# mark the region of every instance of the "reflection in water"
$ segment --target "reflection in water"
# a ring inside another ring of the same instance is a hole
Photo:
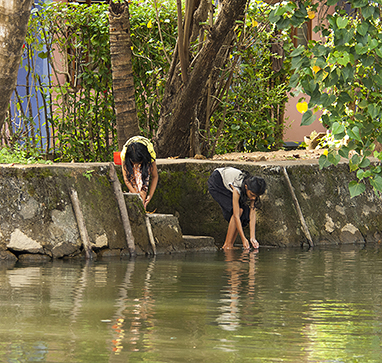
[[[125,336],[125,331],[123,327],[124,320],[123,311],[125,307],[125,303],[128,297],[128,289],[131,284],[131,277],[134,271],[135,264],[133,259],[128,265],[126,271],[125,277],[119,289],[119,297],[116,302],[117,310],[115,316],[114,323],[112,326],[113,332],[112,349],[112,353],[119,354],[123,348],[122,341]]]
[[[135,264],[134,260],[129,263],[124,280],[120,288],[120,295],[116,305],[118,309],[115,315],[115,323],[112,327],[114,334],[114,338],[112,341],[112,350],[115,355],[119,355],[123,349],[135,352],[140,351],[138,344],[140,340],[141,335],[146,334],[145,342],[150,342],[150,329],[146,332],[141,329],[154,326],[152,319],[152,314],[154,302],[151,292],[151,277],[155,263],[155,258],[147,265],[147,269],[144,275],[143,288],[142,296],[137,298],[130,299],[129,291],[133,289],[132,276],[134,272]],[[129,326],[127,326],[125,332],[126,320],[129,321]],[[144,348],[148,348],[150,344],[146,344]],[[126,335],[127,343],[124,341]],[[132,304],[128,303],[131,299]]]
[[[379,362],[382,355],[382,292],[379,288],[382,284],[382,254],[378,247],[365,249],[354,246],[347,247],[304,250],[261,250],[257,253],[238,250],[208,254],[196,254],[157,256],[153,259],[140,258],[124,261],[120,260],[83,262],[54,261],[46,264],[20,264],[0,269],[0,362],[130,362],[224,362],[228,361],[275,362]]]
[[[236,250],[226,250],[225,252],[226,269],[226,273],[228,280],[228,290],[225,286],[221,291],[223,296],[218,302],[222,304],[219,309],[221,313],[217,320],[218,324],[223,330],[232,331],[237,330],[240,326],[241,317],[240,316],[240,308],[248,311],[253,303],[255,280],[255,258],[257,251],[243,251],[238,258]],[[248,289],[241,291],[242,280],[246,274],[246,280],[248,280],[247,288]],[[245,300],[245,304],[240,304],[240,299]]]

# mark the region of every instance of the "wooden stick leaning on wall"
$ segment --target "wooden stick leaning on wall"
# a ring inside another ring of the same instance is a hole
[[[93,258],[91,245],[86,227],[79,199],[76,190],[72,188],[70,191],[70,196],[78,226],[83,245],[84,247],[86,259],[91,259]]]
[[[113,163],[110,163],[110,178],[112,182],[114,190],[115,195],[118,203],[121,215],[122,221],[126,236],[126,240],[129,251],[131,256],[136,256],[135,246],[135,242],[134,237],[132,233],[130,222],[128,215],[127,209],[120,182],[119,180]]]
[[[313,247],[313,241],[310,234],[309,230],[307,226],[303,215],[298,201],[296,196],[287,171],[285,167],[283,167],[283,172],[289,188],[291,193],[292,198],[299,216],[300,222],[302,226],[302,229],[308,241],[310,247]]]
[[[151,221],[150,223],[150,218],[147,214],[145,217],[147,232],[148,232],[149,240],[153,250],[153,254],[156,255],[156,246],[154,236],[152,230]]]

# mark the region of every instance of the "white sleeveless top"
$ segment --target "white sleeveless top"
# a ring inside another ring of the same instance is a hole
[[[237,190],[239,194],[242,193],[240,189],[242,185],[243,180],[242,171],[238,169],[231,167],[226,167],[222,168],[218,168],[216,169],[221,175],[223,182],[224,185],[228,190],[232,191],[231,185]]]

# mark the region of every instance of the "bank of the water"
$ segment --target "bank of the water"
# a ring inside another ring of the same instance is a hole
[[[349,181],[355,178],[345,162],[320,171],[317,162],[308,160],[272,163],[240,162],[200,160],[158,160],[159,182],[155,195],[148,208],[156,213],[175,215],[175,222],[167,228],[175,242],[163,246],[158,238],[153,242],[159,245],[158,251],[162,253],[183,252],[187,250],[208,249],[203,240],[183,239],[183,235],[212,236],[217,247],[222,245],[228,223],[223,219],[218,204],[208,195],[207,180],[210,174],[216,167],[233,166],[264,177],[268,185],[258,217],[256,235],[262,245],[288,247],[311,243],[315,245],[330,244],[368,243],[380,241],[382,227],[382,203],[370,188],[361,196],[351,199],[347,187]],[[26,258],[56,258],[81,256],[83,250],[81,237],[70,197],[70,190],[76,189],[92,248],[100,256],[128,256],[129,252],[120,212],[109,176],[109,163],[71,164],[45,165],[0,165],[0,255],[1,259]],[[135,240],[137,254],[153,254],[153,244],[150,240],[142,204],[136,196],[126,202]],[[158,224],[166,225],[158,217]],[[116,166],[120,176],[120,167]]]

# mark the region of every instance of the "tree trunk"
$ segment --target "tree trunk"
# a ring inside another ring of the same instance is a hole
[[[21,56],[23,48],[22,46],[24,42],[27,30],[27,27],[31,9],[32,0],[18,0],[16,1],[4,1],[0,2],[0,97],[0,131],[3,126],[8,109],[11,96],[15,88]]]
[[[132,66],[132,57],[130,33],[129,10],[127,2],[123,3],[115,3],[111,2],[109,8],[109,20],[110,48],[113,82],[113,90],[115,103],[118,146],[121,151],[126,140],[133,136],[140,134],[136,109],[135,98],[135,91]]]
[[[210,28],[204,44],[200,51],[189,67],[186,84],[181,82],[173,75],[177,73],[170,71],[176,68],[175,64],[177,61],[177,52],[174,52],[173,64],[170,68],[169,76],[166,84],[166,88],[162,104],[161,113],[158,130],[154,140],[156,145],[157,152],[159,157],[163,157],[178,156],[182,157],[189,156],[190,146],[190,136],[192,129],[195,107],[198,103],[212,71],[215,60],[222,46],[225,42],[227,36],[234,26],[236,21],[244,14],[245,6],[248,0],[225,0],[219,6],[219,10],[215,24]]]

